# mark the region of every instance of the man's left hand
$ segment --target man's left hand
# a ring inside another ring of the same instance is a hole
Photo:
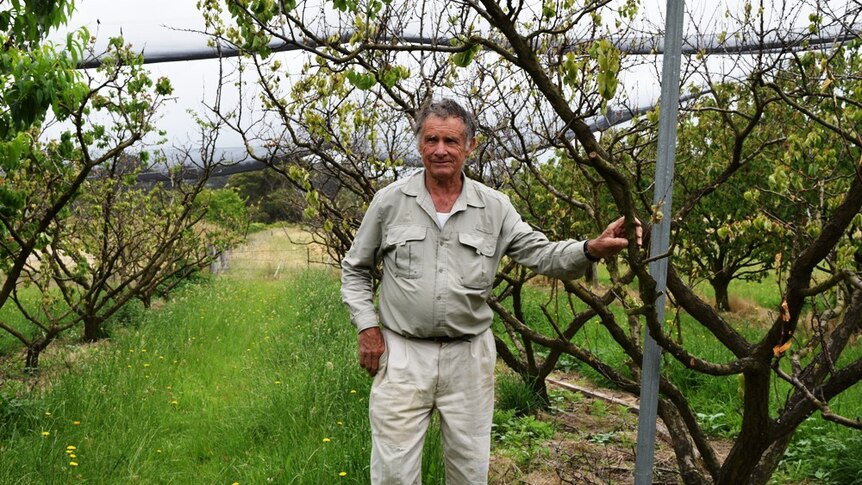
[[[606,229],[596,238],[588,241],[588,250],[590,255],[598,259],[612,257],[624,249],[628,246],[628,240],[625,236],[624,217],[620,217],[608,225]],[[642,226],[639,220],[635,218],[635,229],[638,247],[642,245]]]

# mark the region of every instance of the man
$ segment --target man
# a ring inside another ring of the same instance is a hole
[[[560,278],[579,278],[590,262],[614,255],[627,246],[621,218],[613,223],[597,238],[583,242],[551,242],[523,221],[505,195],[463,176],[463,164],[476,146],[474,117],[451,99],[431,103],[418,113],[415,130],[424,170],[381,189],[375,196],[355,236],[354,243],[342,264],[342,296],[357,328],[360,365],[374,377],[369,406],[372,435],[371,480],[373,484],[420,484],[422,445],[433,410],[439,411],[448,484],[483,484],[487,482],[494,389],[495,343],[490,329],[493,313],[486,301],[503,254],[540,273]],[[381,259],[384,269],[379,298],[379,319],[373,303],[372,271]]]

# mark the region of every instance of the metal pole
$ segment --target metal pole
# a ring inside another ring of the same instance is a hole
[[[652,227],[650,254],[651,259],[668,252],[672,211],[672,197],[676,142],[676,130],[678,115],[684,0],[667,0],[665,43],[661,87],[660,112],[655,189],[653,204],[664,216]],[[652,481],[654,460],[661,350],[646,328],[645,332],[642,368],[638,436],[636,451],[635,485],[650,485]],[[668,258],[660,258],[650,263],[649,270],[657,285],[656,290],[659,296],[656,302],[657,316],[659,323],[664,322]]]

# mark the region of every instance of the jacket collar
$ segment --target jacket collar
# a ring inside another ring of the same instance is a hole
[[[463,183],[461,193],[453,206],[452,213],[467,209],[466,206],[481,208],[485,207],[484,198],[479,189],[477,182],[469,178],[462,172],[461,176]],[[402,187],[401,190],[405,195],[416,197],[419,204],[423,205],[426,200],[433,206],[431,202],[431,197],[425,185],[425,170],[423,169],[412,175]]]

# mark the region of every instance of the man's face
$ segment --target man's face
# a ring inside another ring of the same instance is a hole
[[[459,178],[465,162],[475,146],[475,138],[471,140],[469,147],[465,138],[465,126],[462,120],[456,117],[443,118],[432,115],[425,119],[419,141],[419,150],[428,176],[440,182],[446,182]]]

